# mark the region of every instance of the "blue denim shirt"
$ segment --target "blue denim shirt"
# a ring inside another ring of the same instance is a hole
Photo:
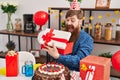
[[[79,64],[81,59],[91,54],[91,53],[93,49],[93,38],[83,30],[81,30],[80,33],[80,35],[78,39],[75,43],[73,47],[73,50],[71,54],[67,55],[60,55],[59,60],[58,58],[58,62],[59,62],[66,66],[71,70],[79,71],[79,68],[80,64]]]

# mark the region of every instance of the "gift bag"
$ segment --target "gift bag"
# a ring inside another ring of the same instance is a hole
[[[6,58],[6,76],[17,76],[18,74],[18,53],[16,53],[12,55],[7,54],[5,58]]]

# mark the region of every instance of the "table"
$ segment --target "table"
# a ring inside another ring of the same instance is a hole
[[[22,74],[18,73],[20,74],[16,77],[7,77],[0,75],[0,80],[31,80],[33,78],[31,77],[26,77]],[[5,67],[5,59],[0,58],[0,68]],[[120,80],[120,78],[111,77],[110,80]],[[78,74],[79,76],[79,73]]]
[[[16,77],[10,77],[0,76],[0,80],[31,80],[33,78],[31,77],[26,77],[23,75],[19,75]]]

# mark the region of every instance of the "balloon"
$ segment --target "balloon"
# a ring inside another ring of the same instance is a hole
[[[120,50],[116,52],[112,57],[112,64],[113,68],[114,68],[118,71],[120,72]]]
[[[33,22],[34,20],[35,24],[40,25],[41,28],[42,26],[43,25],[47,22],[48,18],[48,13],[44,11],[39,11],[35,13],[33,17]]]

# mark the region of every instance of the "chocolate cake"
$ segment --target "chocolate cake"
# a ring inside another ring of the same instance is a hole
[[[65,79],[66,80],[70,80],[70,70],[68,68],[61,64],[55,63],[49,63],[47,64],[43,64],[39,67],[37,68],[34,74],[33,79],[34,80],[61,80],[61,76],[64,75]]]

